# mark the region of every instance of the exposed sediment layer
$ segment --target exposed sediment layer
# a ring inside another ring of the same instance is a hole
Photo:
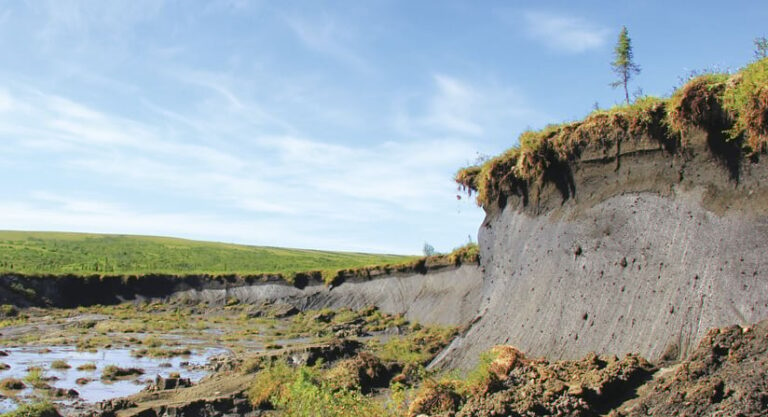
[[[204,301],[215,304],[222,304],[234,300],[249,304],[288,303],[300,310],[343,307],[358,309],[368,306],[375,306],[387,313],[394,314],[402,313],[410,320],[430,324],[463,325],[475,316],[480,300],[483,273],[477,265],[444,266],[417,271],[394,273],[370,279],[354,278],[334,286],[325,286],[322,281],[310,280],[299,287],[277,279],[249,283],[239,277],[196,277],[153,276],[138,278],[114,277],[60,277],[0,276],[0,303],[11,303],[21,305],[43,305],[61,307],[73,307],[81,305],[112,304],[124,301],[148,299],[166,299],[194,302]]]
[[[485,274],[480,312],[471,328],[436,359],[435,366],[468,368],[481,353],[496,344],[512,344],[531,355],[559,359],[575,359],[593,351],[599,354],[637,353],[652,360],[684,358],[711,327],[752,323],[768,317],[768,268],[765,261],[768,245],[768,164],[746,159],[720,138],[701,130],[689,134],[684,151],[665,149],[659,142],[644,136],[616,142],[611,149],[598,144],[586,149],[578,160],[522,193],[508,193],[486,207],[487,215],[478,235]]]

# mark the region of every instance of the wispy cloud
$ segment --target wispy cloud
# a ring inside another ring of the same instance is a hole
[[[38,216],[38,228],[119,232],[120,227],[140,233],[181,234],[181,223],[196,222],[209,226],[194,226],[181,236],[213,236],[215,228],[230,227],[229,233],[239,236],[240,230],[260,231],[251,237],[267,243],[282,227],[287,235],[296,234],[292,244],[306,247],[328,235],[326,243],[314,247],[328,247],[336,234],[353,249],[365,249],[349,235],[380,227],[382,222],[399,222],[396,216],[439,211],[432,202],[436,200],[450,201],[454,190],[450,175],[473,152],[474,146],[461,139],[424,139],[361,145],[331,143],[303,135],[287,133],[271,135],[252,130],[248,121],[237,117],[228,144],[208,141],[205,135],[222,130],[223,126],[193,123],[193,114],[166,119],[164,127],[97,110],[79,101],[17,87],[2,94],[5,110],[0,113],[0,140],[10,145],[32,164],[44,161],[47,180],[37,181],[38,190],[28,195],[14,194],[14,203],[0,207],[0,228],[21,228],[32,223],[33,214]],[[83,188],[77,192],[83,196],[65,197],[42,184],[54,183],[57,176],[91,178],[98,184],[108,184],[109,193]],[[118,194],[131,195],[150,192],[158,209],[149,212],[133,207]],[[203,209],[186,213],[176,207],[179,201],[190,200]],[[300,228],[316,230],[319,235],[300,241]],[[224,107],[220,112],[233,113],[241,110]],[[87,196],[92,194],[103,197],[96,202]],[[249,100],[235,99],[246,108]],[[371,244],[367,250],[385,249]],[[233,212],[239,220],[227,220]],[[358,224],[357,230],[342,231]],[[218,123],[215,115],[207,123]],[[255,216],[259,221],[243,220]],[[166,135],[169,128],[177,134]],[[230,150],[232,142],[239,146]]]
[[[395,123],[397,128],[411,135],[422,136],[446,135],[455,137],[474,138],[493,136],[502,124],[507,131],[513,126],[521,122],[529,125],[538,123],[545,117],[533,109],[522,95],[513,88],[493,82],[480,83],[468,81],[437,72],[432,77],[434,89],[430,97],[413,97],[406,103],[399,104],[396,110]]]
[[[350,45],[355,36],[349,25],[343,25],[327,14],[322,14],[311,19],[306,17],[292,16],[285,19],[288,26],[296,36],[307,48],[332,57],[359,70],[370,71],[371,67]]]
[[[608,29],[591,23],[581,18],[536,11],[529,11],[524,13],[525,29],[528,35],[532,38],[543,43],[551,49],[568,53],[580,53],[603,46],[606,42],[610,33]]]

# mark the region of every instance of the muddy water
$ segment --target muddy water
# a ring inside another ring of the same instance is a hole
[[[74,389],[79,393],[79,398],[73,402],[93,402],[130,395],[139,392],[157,375],[166,377],[173,372],[178,372],[182,378],[189,378],[195,383],[209,372],[200,368],[213,356],[228,353],[225,349],[215,348],[201,349],[191,355],[172,358],[131,357],[131,349],[103,349],[96,352],[83,352],[69,346],[27,346],[25,347],[3,349],[9,356],[0,357],[0,362],[8,364],[11,368],[0,372],[0,379],[9,378],[23,379],[27,375],[29,367],[39,367],[43,369],[45,377],[56,377],[47,383],[55,388]],[[125,368],[130,367],[143,369],[145,373],[137,378],[112,382],[101,381],[100,377],[103,369],[110,364]],[[17,408],[17,402],[10,398],[0,399],[0,414]],[[35,393],[30,387],[14,393],[21,401],[30,399]],[[67,369],[51,369],[51,362],[64,359],[71,368]],[[76,370],[78,366],[92,363],[96,365],[96,370]],[[86,378],[92,381],[80,386],[76,383],[77,378]],[[2,394],[9,397],[10,392]]]

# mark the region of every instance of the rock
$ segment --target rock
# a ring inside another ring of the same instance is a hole
[[[166,378],[159,375],[157,375],[154,382],[146,389],[150,391],[168,390],[180,388],[184,388],[192,386],[192,384],[189,378],[170,377]]]

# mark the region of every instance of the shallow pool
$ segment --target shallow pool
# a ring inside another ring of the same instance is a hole
[[[170,358],[154,358],[146,357],[138,358],[131,356],[131,349],[103,349],[96,352],[79,351],[73,346],[27,346],[22,347],[2,349],[9,355],[0,358],[0,362],[9,365],[9,369],[0,371],[0,379],[11,378],[24,379],[30,367],[41,367],[45,377],[56,377],[47,383],[55,388],[74,389],[79,393],[79,401],[94,402],[131,395],[140,391],[158,375],[168,377],[170,373],[177,372],[184,378],[189,378],[195,383],[209,373],[200,366],[205,365],[210,357],[227,353],[226,349],[216,348],[200,349],[189,355]],[[109,382],[100,380],[102,370],[108,365],[114,365],[124,368],[130,367],[143,369],[145,373],[137,378]],[[16,408],[17,402],[10,398],[2,398],[0,402],[0,413],[8,412]],[[29,398],[34,394],[34,389],[27,388],[13,393],[22,401]],[[57,360],[64,360],[72,368],[66,369],[52,369],[51,364]],[[76,370],[78,366],[91,363],[96,365],[96,370]],[[87,384],[79,385],[75,382],[80,378],[91,379]],[[2,394],[9,397],[10,391]]]

